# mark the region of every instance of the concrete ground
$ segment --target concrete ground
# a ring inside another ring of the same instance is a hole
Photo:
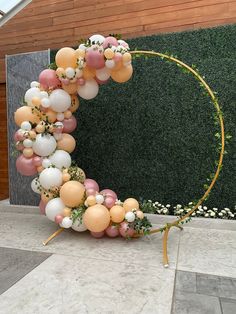
[[[176,229],[171,230],[168,243],[170,266],[167,270],[162,267],[162,246],[161,235],[157,234],[141,239],[127,241],[120,238],[114,239],[105,238],[96,240],[86,233],[78,233],[71,231],[65,231],[45,247],[41,243],[58,227],[45,217],[38,215],[34,208],[10,207],[1,201],[0,211],[0,314],[42,314],[47,313],[64,314],[105,313],[134,314],[138,313],[161,314],[236,314],[236,222],[205,219],[195,219],[184,228],[183,232]],[[151,216],[151,220],[158,225],[172,217]]]

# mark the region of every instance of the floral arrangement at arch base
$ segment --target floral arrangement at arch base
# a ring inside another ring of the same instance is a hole
[[[49,219],[61,227],[45,241],[44,246],[65,229],[71,228],[80,233],[88,229],[93,237],[100,238],[106,234],[110,237],[121,236],[125,238],[139,237],[151,233],[163,232],[163,264],[168,267],[167,242],[169,230],[173,227],[182,228],[182,224],[188,221],[191,216],[208,196],[218,178],[222,165],[225,144],[223,115],[216,96],[196,69],[187,65],[173,56],[153,51],[129,51],[129,45],[124,41],[113,36],[93,35],[76,49],[66,47],[59,50],[55,57],[55,69],[45,69],[39,75],[38,81],[32,81],[24,97],[24,105],[17,109],[14,116],[16,124],[19,128],[14,135],[17,150],[21,153],[16,160],[16,168],[23,176],[36,176],[32,181],[31,185],[33,192],[41,194],[41,200],[39,205],[41,213],[46,215]],[[70,153],[75,149],[76,143],[70,133],[76,129],[77,122],[73,114],[79,107],[79,97],[87,100],[92,99],[98,94],[100,86],[107,83],[111,79],[116,82],[123,83],[129,80],[132,76],[132,55],[137,56],[159,57],[168,62],[174,63],[186,73],[193,75],[216,109],[215,117],[220,128],[219,137],[219,159],[216,165],[216,169],[204,194],[199,200],[195,202],[189,211],[176,220],[157,229],[151,229],[151,224],[140,209],[138,201],[131,197],[121,202],[114,191],[106,188],[102,190],[94,179],[87,178],[83,170],[76,165],[72,165]]]

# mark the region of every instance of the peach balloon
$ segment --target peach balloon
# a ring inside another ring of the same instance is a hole
[[[128,52],[127,52],[123,54],[122,58],[124,63],[127,62],[131,61],[131,54]]]
[[[142,220],[144,217],[144,213],[141,211],[139,209],[136,213],[137,217]]]
[[[139,204],[137,200],[133,198],[129,198],[125,200],[123,204],[123,206],[125,210],[125,212],[127,212],[131,211],[135,209],[138,210],[139,208]]]
[[[65,207],[63,211],[63,215],[66,217],[70,217],[71,215],[71,209],[67,207]]]
[[[57,113],[54,111],[50,109],[49,109],[45,112],[44,116],[44,120],[46,117],[50,123],[52,123],[56,121],[57,117]]]
[[[40,98],[36,97],[33,97],[31,101],[33,106],[34,106],[39,108],[41,103],[41,102]]]
[[[58,77],[63,77],[61,76],[65,75],[65,69],[64,69],[60,67],[59,66],[56,70],[56,73]]]
[[[69,109],[72,113],[76,111],[77,110],[79,106],[79,101],[78,96],[76,93],[75,95],[71,95],[71,105]]]
[[[77,92],[78,87],[77,84],[78,83],[70,83],[67,85],[63,83],[62,84],[62,88],[69,94],[75,94],[73,93]]]
[[[133,71],[132,65],[128,65],[121,68],[117,71],[112,70],[111,72],[111,76],[113,80],[119,83],[122,83],[127,81],[131,78]]]
[[[86,201],[88,205],[88,206],[92,206],[96,204],[96,200],[95,196],[91,195],[87,197]]]
[[[57,66],[65,69],[69,67],[76,68],[77,64],[77,58],[76,53],[74,49],[69,47],[63,47],[65,48],[61,48],[57,53],[55,57],[55,61]]]
[[[35,114],[32,112],[32,108],[28,106],[23,106],[19,108],[18,108],[15,113],[14,115],[15,123],[20,127],[22,122],[26,121],[30,121],[32,123],[38,123],[39,121],[39,117]]]
[[[67,173],[63,173],[62,178],[63,182],[68,182],[70,180],[71,176]]]
[[[104,54],[105,58],[110,59],[112,59],[113,58],[115,53],[114,52],[111,48],[107,48],[104,52]]]
[[[37,169],[38,174],[39,173],[43,171],[45,169],[41,166],[38,166]]]
[[[29,130],[29,135],[30,139],[35,139],[37,134],[36,133],[35,131],[31,130],[30,132]]]
[[[53,199],[53,194],[49,192],[44,193],[44,191],[41,195],[41,199],[44,203],[48,203],[49,201],[49,200]]]
[[[125,217],[125,210],[122,206],[118,205],[113,206],[110,210],[110,212],[111,220],[116,223],[119,223],[123,221]]]
[[[83,50],[78,48],[78,49],[75,50],[75,51],[77,58],[82,57],[80,58],[84,58],[85,54],[85,50]]]
[[[83,203],[85,191],[85,189],[84,185],[77,181],[72,181],[74,180],[70,181],[69,181],[63,184],[60,190],[60,197],[64,204],[69,207],[74,207],[78,206]]]
[[[108,210],[105,206],[98,204],[95,205],[90,207],[88,207],[83,216],[83,222],[87,228],[89,230],[93,232],[99,232],[103,231],[109,226],[110,222],[110,215]]]
[[[24,148],[23,151],[23,155],[27,158],[28,158],[32,157],[34,153],[32,148]]]
[[[93,68],[88,67],[86,66],[83,70],[83,77],[85,80],[94,78],[96,74],[96,70]]]
[[[39,133],[43,133],[45,130],[45,126],[41,124],[38,124],[35,128],[36,132]]]
[[[64,113],[64,118],[67,119],[71,118],[72,114],[73,113],[69,110],[66,110]]]
[[[57,148],[63,150],[67,151],[69,153],[73,152],[73,149],[74,151],[76,145],[76,141],[75,141],[74,137],[69,134],[65,133],[62,133],[61,139],[57,141]]]
[[[120,61],[116,62],[115,66],[112,68],[112,72],[115,72],[119,70],[123,67],[123,63],[121,59]]]

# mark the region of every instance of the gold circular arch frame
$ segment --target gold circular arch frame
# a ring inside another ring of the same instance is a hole
[[[170,223],[166,223],[163,227],[157,229],[153,229],[149,232],[152,234],[160,232],[164,232],[163,237],[163,263],[164,267],[169,267],[167,248],[168,236],[169,232],[172,227],[176,227],[182,230],[184,228],[180,225],[183,222],[192,215],[192,214],[202,203],[208,196],[212,189],[215,184],[221,170],[223,159],[225,147],[225,137],[223,115],[220,106],[216,97],[213,91],[198,72],[183,62],[174,57],[164,54],[158,52],[150,51],[140,51],[131,51],[130,53],[135,56],[136,55],[140,55],[158,57],[174,63],[189,71],[200,83],[210,97],[216,111],[220,126],[221,148],[217,165],[214,176],[209,186],[202,197],[201,197],[190,211],[185,215],[177,219]],[[54,233],[42,244],[45,245],[64,230],[64,228],[60,228]],[[137,238],[143,236],[143,234],[137,234],[133,237]]]

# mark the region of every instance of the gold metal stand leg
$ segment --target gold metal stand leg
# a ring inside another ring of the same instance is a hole
[[[43,244],[45,247],[48,243],[49,242],[58,235],[65,229],[63,228],[61,228],[59,229],[50,236],[47,240],[43,242]]]
[[[163,239],[163,265],[165,268],[169,267],[168,255],[167,248],[168,235],[169,231],[169,229],[171,228],[167,227],[164,232]]]

